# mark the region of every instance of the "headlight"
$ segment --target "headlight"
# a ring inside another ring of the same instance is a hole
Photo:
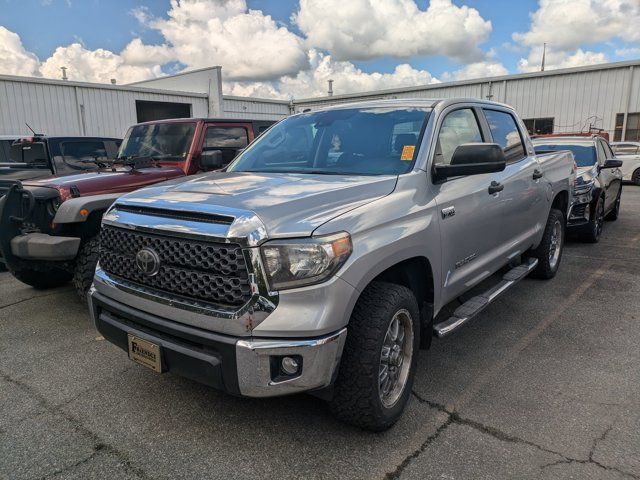
[[[592,181],[583,183],[576,181],[574,184],[574,192],[573,190],[574,195],[582,195],[588,193],[593,188],[595,181]]]
[[[276,240],[266,243],[260,247],[268,279],[272,290],[280,290],[320,283],[326,280],[336,272],[344,263],[352,252],[352,245],[350,235],[344,232],[327,236],[312,238],[284,240]]]

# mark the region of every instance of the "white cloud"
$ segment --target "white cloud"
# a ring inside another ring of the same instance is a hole
[[[482,78],[500,76],[508,74],[508,71],[501,62],[494,61],[482,61],[480,62],[475,62],[467,65],[451,74],[446,74],[442,77],[444,81],[455,80],[461,80]]]
[[[415,55],[443,55],[466,61],[480,60],[483,56],[477,45],[487,40],[492,29],[491,22],[484,20],[476,9],[452,4],[452,0],[431,0],[426,10],[421,10],[415,0],[300,0],[299,9],[292,18],[306,37],[309,46],[327,50],[336,60],[363,60],[381,56],[408,57]]]
[[[294,76],[284,77],[274,82],[225,82],[223,86],[227,94],[246,96],[264,96],[282,98],[302,98],[326,95],[328,88],[328,79],[334,80],[333,89],[335,95],[391,88],[421,85],[440,82],[427,71],[414,69],[408,64],[399,65],[390,73],[367,73],[356,67],[353,63],[345,61],[334,61],[331,56],[312,49],[309,53],[309,61],[311,68],[300,72]]]
[[[564,51],[556,51],[548,49],[545,58],[545,69],[549,70],[582,66],[606,63],[608,60],[604,53],[589,51],[584,51],[580,48],[571,54]],[[521,58],[518,64],[519,71],[524,72],[530,72],[539,71],[541,67],[542,53],[542,48],[536,48],[532,49],[528,58]]]
[[[58,47],[53,54],[40,66],[39,71],[44,77],[53,78],[61,78],[61,66],[67,67],[67,75],[70,80],[107,83],[113,78],[117,79],[118,83],[128,83],[139,80],[160,76],[162,73],[159,65],[126,63],[124,57],[110,51],[102,49],[88,50],[78,43],[73,43],[65,47]]]
[[[10,31],[4,27],[0,26],[0,73],[12,75],[31,76],[37,73],[39,61],[37,57],[32,53],[27,51],[24,47],[19,36],[15,33]]]
[[[640,42],[640,3],[636,0],[539,0],[539,9],[531,14],[531,25],[528,32],[513,34],[513,39],[529,47],[540,46],[546,42],[556,50],[574,50],[583,45],[596,43],[615,38],[619,38],[627,42]]]
[[[303,39],[276,23],[271,17],[257,10],[248,10],[245,0],[172,0],[167,19],[154,19],[150,24],[161,33],[180,62],[192,68],[216,65],[222,65],[226,78],[233,80],[273,80],[281,76],[294,74],[308,66],[306,51],[303,44]]]
[[[630,57],[640,57],[640,47],[631,47],[633,48],[628,48],[616,49],[615,52],[616,56],[629,58]]]

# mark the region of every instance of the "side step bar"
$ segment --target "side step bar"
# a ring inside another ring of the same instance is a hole
[[[433,329],[437,337],[441,338],[459,328],[477,315],[492,302],[502,294],[529,274],[538,265],[538,260],[534,258],[529,258],[522,264],[513,268],[507,272],[499,283],[481,294],[473,297],[457,308],[451,317],[444,321],[434,325]]]

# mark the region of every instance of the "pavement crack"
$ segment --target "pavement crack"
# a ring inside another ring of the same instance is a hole
[[[428,447],[432,443],[440,436],[442,432],[448,428],[453,422],[452,418],[450,415],[445,422],[437,428],[435,432],[428,437],[419,447],[403,459],[403,461],[396,467],[394,471],[390,472],[385,475],[385,480],[393,480],[398,479],[403,472],[412,461],[423,453]]]
[[[604,440],[611,430],[612,426],[608,427],[601,435],[594,440],[587,459],[576,459],[528,440],[509,434],[498,429],[464,417],[454,410],[450,410],[444,405],[427,399],[412,390],[412,394],[418,401],[448,415],[447,420],[440,428],[424,442],[419,449],[407,456],[394,472],[387,474],[386,479],[396,479],[414,458],[418,457],[440,434],[446,428],[453,424],[464,425],[472,428],[482,433],[503,442],[526,445],[537,449],[543,452],[560,457],[560,459],[540,467],[542,469],[557,465],[574,463],[587,464],[591,463],[605,470],[614,471],[631,478],[640,480],[640,476],[601,463],[592,458],[599,443]]]
[[[72,289],[65,289],[63,290],[59,290],[46,294],[40,295],[36,295],[26,298],[7,304],[0,306],[0,310],[2,310],[16,305],[36,299],[44,298],[46,297],[53,296],[70,291]]]
[[[127,454],[113,446],[108,444],[101,439],[98,434],[86,427],[79,419],[64,411],[61,407],[51,403],[46,398],[36,391],[26,383],[14,378],[0,369],[0,379],[12,384],[37,401],[44,409],[61,417],[70,423],[74,430],[87,438],[92,442],[94,451],[90,456],[72,465],[66,467],[63,471],[73,468],[90,460],[99,453],[107,453],[115,456],[128,472],[136,476],[142,480],[148,480],[152,478],[141,468],[133,465]],[[54,471],[51,475],[55,475]]]

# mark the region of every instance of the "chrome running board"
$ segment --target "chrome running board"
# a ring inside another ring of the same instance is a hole
[[[529,258],[522,264],[513,268],[506,273],[504,275],[499,283],[479,295],[473,297],[458,307],[450,318],[434,325],[433,329],[436,336],[441,338],[459,328],[477,315],[492,302],[506,291],[528,275],[538,265],[538,260],[534,258]]]

